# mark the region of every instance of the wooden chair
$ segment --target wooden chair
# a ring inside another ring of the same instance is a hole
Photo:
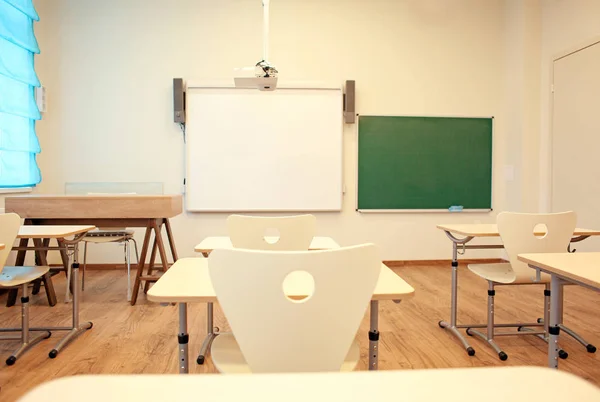
[[[225,373],[303,372],[312,371],[351,371],[356,365],[360,356],[355,336],[370,301],[379,276],[381,262],[376,247],[369,244],[331,250],[282,252],[233,249],[212,251],[208,261],[210,277],[219,302],[234,334],[222,334],[213,341],[211,351],[213,362],[218,370]]]
[[[230,215],[226,222],[229,236],[234,247],[246,249],[265,250],[291,251],[296,250],[308,250],[316,230],[316,219],[314,215],[308,214],[304,215],[277,217],[266,217],[235,215]],[[279,232],[279,236],[268,236],[269,230],[275,230]]]
[[[509,263],[483,264],[471,264],[467,267],[475,274],[488,281],[487,334],[468,328],[466,334],[478,336],[489,344],[498,354],[500,360],[505,360],[509,357],[497,344],[494,340],[494,336],[499,334],[494,332],[494,307],[495,287],[499,285],[525,285],[540,284],[545,285],[544,294],[544,331],[529,331],[525,328],[519,327],[519,332],[513,334],[539,335],[542,339],[547,340],[547,330],[550,296],[550,275],[543,274],[540,281],[536,281],[536,271],[530,268],[524,263],[518,260],[517,255],[523,253],[539,253],[566,252],[576,226],[576,216],[574,212],[568,212],[544,214],[535,214],[503,212],[497,216],[498,230],[509,259]],[[567,353],[561,350],[560,356],[566,359]],[[536,235],[533,229],[546,233]]]
[[[6,248],[0,251],[0,266],[3,267],[0,273],[0,288],[13,288],[17,286],[22,286],[21,309],[21,332],[20,336],[6,336],[0,337],[0,340],[21,340],[21,345],[6,361],[6,365],[13,365],[20,356],[33,346],[42,340],[50,337],[51,333],[48,331],[43,331],[32,337],[29,330],[29,307],[28,284],[41,277],[49,271],[49,266],[5,266],[6,261],[17,236],[21,225],[21,219],[18,214],[10,213],[7,214],[0,214],[0,243],[5,244]]]

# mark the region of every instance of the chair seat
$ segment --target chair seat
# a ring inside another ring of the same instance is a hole
[[[485,280],[502,284],[521,284],[534,283],[545,284],[550,282],[550,276],[544,273],[541,274],[541,281],[535,281],[536,273],[534,269],[531,269],[531,276],[517,276],[513,270],[510,263],[506,263],[478,264],[469,264],[468,269]]]
[[[49,266],[5,266],[0,273],[0,287],[4,287],[8,288],[21,285],[32,281],[39,278],[49,271]]]
[[[233,374],[252,373],[232,333],[222,333],[213,340],[211,347],[211,357],[214,364],[218,371],[222,373]],[[355,340],[352,344],[345,360],[342,365],[341,370],[346,372],[354,370],[360,358],[360,350],[358,342]]]
[[[119,242],[131,237],[123,235],[122,235],[120,236],[84,236],[83,240],[81,241],[92,243],[100,243]]]
[[[117,242],[132,238],[135,232],[132,230],[128,230],[124,228],[110,228],[105,229],[96,229],[91,231],[86,234],[82,240],[87,242],[96,243],[100,243]]]

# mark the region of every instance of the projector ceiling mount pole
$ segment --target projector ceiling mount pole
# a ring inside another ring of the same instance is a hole
[[[268,63],[268,58],[269,36],[269,6],[270,0],[262,0],[263,8],[263,60]]]

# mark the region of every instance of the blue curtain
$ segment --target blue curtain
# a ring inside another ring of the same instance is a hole
[[[23,187],[34,186],[41,181],[41,175],[36,162],[36,155],[41,152],[35,129],[35,121],[41,119],[34,97],[34,88],[41,86],[34,68],[34,54],[40,53],[32,24],[39,19],[31,0],[0,0],[0,187]]]

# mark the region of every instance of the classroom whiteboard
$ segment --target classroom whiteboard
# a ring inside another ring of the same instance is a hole
[[[341,88],[322,88],[318,89],[280,88],[270,92],[255,89],[188,86],[186,97],[187,174],[186,197],[186,209],[190,211],[218,212],[271,211],[340,211],[342,206],[343,96]]]

